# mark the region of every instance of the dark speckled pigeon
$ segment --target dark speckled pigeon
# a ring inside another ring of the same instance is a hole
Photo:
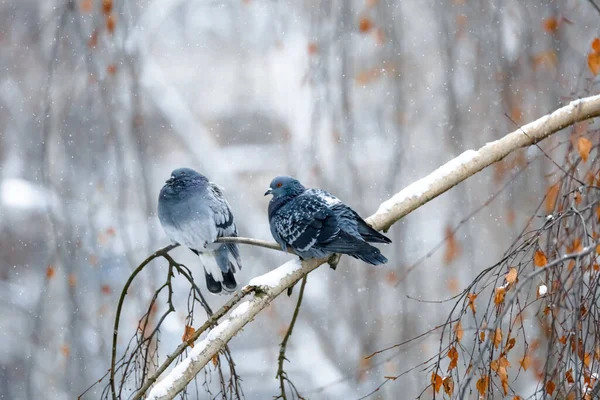
[[[325,257],[333,253],[346,254],[373,265],[384,264],[387,260],[378,249],[366,242],[391,243],[390,239],[373,229],[353,210],[328,192],[317,189],[307,189],[297,180],[291,177],[282,176],[274,178],[265,194],[274,195],[269,204],[268,213],[271,232],[275,240],[281,245],[284,250],[289,246],[303,259]]]
[[[189,168],[181,168],[173,171],[160,192],[158,206],[158,216],[161,224],[167,235],[172,242],[187,247],[199,256],[204,267],[207,287],[211,293],[218,294],[224,290],[228,292],[235,291],[237,284],[234,275],[236,269],[233,260],[241,270],[242,266],[237,245],[232,243],[214,243],[218,237],[231,236],[237,236],[237,231],[232,213],[220,187],[208,181],[206,177]]]

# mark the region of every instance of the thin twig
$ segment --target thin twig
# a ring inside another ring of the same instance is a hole
[[[307,281],[307,275],[305,275],[302,280],[298,299],[293,315],[290,325],[285,335],[283,340],[280,345],[280,348],[278,360],[278,369],[277,373],[276,378],[279,378],[280,384],[281,393],[279,397],[284,400],[287,400],[285,389],[285,380],[291,383],[288,378],[283,366],[285,360],[287,360],[286,355],[287,344],[291,335],[297,319],[302,302],[303,298],[304,289]],[[297,396],[301,397],[297,391],[296,392]]]
[[[111,357],[110,379],[109,381],[113,400],[117,400],[117,395],[115,387],[115,372],[116,356],[118,333],[120,318],[121,313],[124,301],[130,286],[135,278],[144,268],[149,263],[156,258],[168,253],[171,250],[179,245],[172,244],[157,251],[143,261],[132,273],[125,284],[120,296],[115,317],[113,332],[112,352]]]
[[[284,251],[280,245],[274,242],[270,242],[258,239],[242,237],[219,237],[215,242],[224,243],[232,243],[245,244],[275,250],[284,252]],[[293,250],[289,246],[285,252],[295,254]]]
[[[237,304],[246,296],[254,291],[254,287],[246,286],[234,294],[232,298],[207,319],[201,327],[197,329],[187,342],[183,342],[169,355],[166,358],[158,369],[148,379],[131,400],[138,400],[142,398],[150,387],[157,379],[170,365],[177,358],[188,348],[190,344],[195,342],[203,332],[212,327],[218,322],[218,320]]]

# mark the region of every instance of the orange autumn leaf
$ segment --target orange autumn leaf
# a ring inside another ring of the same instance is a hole
[[[454,328],[454,332],[455,332],[457,340],[460,342],[461,341],[464,334],[464,331],[462,327],[461,321],[459,320],[456,324]]]
[[[215,367],[219,366],[218,365],[219,360],[219,356],[218,353],[216,354],[212,357],[212,362]],[[193,347],[193,345],[189,345],[192,347]]]
[[[477,294],[475,293],[471,293],[467,295],[468,299],[468,307],[470,307],[472,311],[473,315],[475,315],[476,311],[476,307],[474,302],[477,297]],[[600,245],[600,244],[598,245],[599,247]]]
[[[80,9],[82,13],[88,13],[92,11],[93,4],[92,0],[84,0],[80,2]]]
[[[581,204],[582,200],[582,198],[581,194],[577,191],[575,194],[575,204],[577,205]]]
[[[367,17],[362,17],[359,22],[359,31],[362,33],[366,33],[370,31],[372,29],[374,25],[372,21]]]
[[[46,278],[49,279],[53,278],[55,275],[55,269],[53,265],[48,265],[46,271]]]
[[[451,397],[453,393],[454,387],[452,376],[449,375],[444,378],[443,379],[443,385],[444,391],[447,395]]]
[[[573,391],[572,391],[567,395],[566,400],[575,400],[576,398],[576,393]]]
[[[535,266],[542,267],[543,267],[548,264],[547,258],[543,251],[541,249],[537,249],[534,255],[534,262]]]
[[[476,388],[481,396],[485,396],[488,387],[489,377],[487,376],[482,376],[481,378],[477,380],[476,384]]]
[[[116,18],[114,14],[112,13],[111,13],[107,15],[106,20],[106,28],[109,33],[113,34],[115,29],[116,23]]]
[[[556,52],[550,50],[546,50],[548,51],[543,51],[533,56],[533,60],[534,68],[544,65],[553,66],[557,64],[558,58]]]
[[[574,379],[572,369],[571,369],[567,371],[565,375],[565,380],[566,378],[567,383],[571,384],[574,383]]]
[[[451,347],[448,352],[448,357],[450,358],[450,362],[448,368],[448,372],[457,367],[458,357],[459,356],[458,352],[455,347]]]
[[[442,387],[443,381],[442,377],[440,377],[435,371],[433,372],[432,373],[431,380],[431,384],[433,385],[435,392],[439,392],[440,388]]]
[[[591,46],[594,52],[599,53],[600,53],[600,38],[595,38],[593,41]]]
[[[566,251],[567,249],[567,253],[575,253],[580,252],[583,250],[583,246],[580,238],[576,238],[570,246],[567,246]]]
[[[461,250],[459,243],[451,226],[447,225],[445,229],[446,243],[446,247],[444,255],[444,263],[447,265],[454,261],[459,255]]]
[[[117,71],[116,65],[115,64],[111,64],[107,66],[107,73],[110,75],[115,75]],[[107,230],[107,234],[112,235],[116,234],[114,228],[110,228]],[[110,231],[111,233],[108,232]]]
[[[480,342],[483,342],[485,339],[485,331],[480,331],[479,336]]]
[[[192,341],[190,342],[191,339],[195,332],[195,330],[192,326],[185,325],[183,337],[182,335],[182,341],[188,343],[190,347],[194,348],[194,342]]]
[[[566,336],[564,335],[559,338],[559,342],[564,345],[566,344],[567,340]]]
[[[543,23],[544,30],[549,33],[554,34],[558,29],[559,25],[559,21],[555,18],[551,17],[544,20]]]
[[[393,271],[391,271],[386,274],[385,279],[391,286],[395,286],[399,281],[399,278],[397,272]]]
[[[460,287],[460,283],[458,279],[454,278],[450,278],[447,282],[447,287],[450,293],[456,293],[459,291]]]
[[[508,375],[506,367],[499,367],[497,372],[498,376],[500,379],[504,393],[504,395],[507,395],[508,391]]]
[[[559,184],[555,184],[551,186],[550,186],[546,194],[545,203],[545,209],[548,214],[552,213],[554,209],[559,192]]]
[[[518,396],[514,396],[512,400],[522,400],[522,398],[521,397],[517,395]]]
[[[502,286],[495,289],[494,303],[497,305],[499,305],[503,303],[504,302],[506,289]]]
[[[98,42],[98,29],[94,30],[90,36],[90,37],[87,44],[88,48],[95,48]]]
[[[314,42],[310,42],[307,47],[307,51],[309,55],[314,55],[318,53],[319,49],[318,44]]]
[[[588,139],[584,137],[580,137],[577,142],[577,148],[580,155],[580,156],[584,162],[587,162],[591,150],[593,146],[591,141]]]
[[[70,348],[67,344],[63,344],[60,349],[62,354],[65,356],[63,357],[69,357],[70,353]]]
[[[102,293],[107,295],[111,293],[111,289],[109,285],[107,284],[101,286],[101,291]]]
[[[526,353],[523,358],[520,360],[520,364],[523,369],[523,370],[527,371],[527,370],[531,364],[531,360],[529,356]]]
[[[104,14],[108,14],[112,11],[112,7],[113,5],[112,0],[102,0],[102,10]]]
[[[586,367],[590,368],[591,365],[592,357],[590,353],[585,353],[583,361]]]
[[[593,75],[597,75],[600,71],[600,53],[591,53],[589,54],[588,55],[588,66]]]
[[[548,381],[546,384],[546,391],[548,394],[548,395],[552,396],[553,392],[554,393],[556,385],[555,384],[553,381]]]
[[[493,340],[493,344],[495,348],[498,348],[502,341],[502,330],[499,328],[497,328],[494,334]]]
[[[511,267],[505,277],[506,281],[510,284],[512,284],[516,281],[517,277],[517,269],[513,267]]]
[[[504,352],[507,353],[513,348],[516,343],[516,338],[513,338],[509,339],[506,345]]]

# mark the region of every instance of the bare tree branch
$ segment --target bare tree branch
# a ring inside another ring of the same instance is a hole
[[[386,230],[402,217],[490,165],[502,159],[515,150],[531,145],[572,124],[600,115],[600,96],[592,96],[574,101],[563,107],[530,123],[498,140],[487,144],[477,151],[469,150],[448,162],[424,178],[410,185],[382,204],[377,212],[366,220],[377,230]],[[255,290],[250,293],[251,299],[239,305],[226,320],[210,331],[206,338],[197,344],[186,359],[176,367],[152,389],[148,399],[171,399],[181,392],[196,375],[238,332],[279,295],[322,264],[329,261],[325,259],[312,259],[303,261],[293,260],[266,274],[250,280],[249,286]],[[141,396],[145,393],[140,391],[135,397]]]

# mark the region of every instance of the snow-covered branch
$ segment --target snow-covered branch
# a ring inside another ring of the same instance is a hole
[[[448,162],[424,178],[410,185],[382,204],[376,213],[366,220],[377,230],[386,230],[402,217],[495,162],[502,159],[515,150],[531,145],[572,124],[600,115],[600,96],[593,96],[574,101],[550,114],[528,124],[496,141],[487,144],[477,151],[469,150]],[[309,273],[327,261],[327,259],[315,259],[301,262],[295,259],[266,274],[252,279],[248,285],[256,289],[249,293],[250,299],[239,304],[231,313],[229,317],[208,333],[207,337],[196,344],[187,358],[176,367],[151,390],[148,399],[172,399],[186,386],[225,345],[234,336],[262,310],[278,296]]]

